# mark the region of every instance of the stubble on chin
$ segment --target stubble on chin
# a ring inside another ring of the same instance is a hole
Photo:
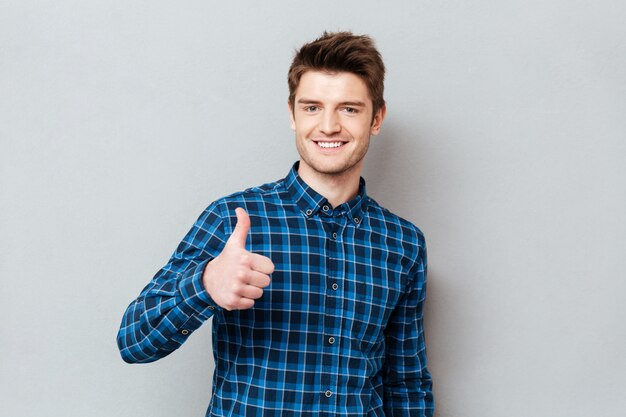
[[[366,154],[370,144],[368,142],[363,150],[362,148],[358,155],[352,155],[346,160],[339,161],[335,163],[327,163],[323,161],[323,156],[319,156],[321,160],[317,160],[309,151],[306,144],[296,139],[296,147],[302,161],[307,165],[309,170],[320,176],[334,179],[349,174],[360,166]],[[317,146],[314,142],[310,142],[313,146]]]

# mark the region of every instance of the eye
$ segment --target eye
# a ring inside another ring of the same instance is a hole
[[[344,110],[346,113],[351,114],[357,114],[359,110],[353,107],[345,107]]]
[[[305,107],[302,109],[306,112],[314,112],[318,110],[319,108],[318,106],[314,105],[310,105]]]

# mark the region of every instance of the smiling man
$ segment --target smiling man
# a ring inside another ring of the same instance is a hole
[[[334,207],[356,196],[365,155],[368,149],[371,134],[378,135],[386,110],[384,104],[375,110],[366,84],[361,77],[349,72],[332,72],[315,70],[306,72],[301,76],[295,94],[290,100],[291,127],[296,131],[296,146],[301,157],[298,172],[307,184],[326,197]]]
[[[289,111],[300,157],[285,178],[224,197],[210,204],[181,242],[172,257],[128,307],[117,338],[123,360],[133,363],[152,362],[173,352],[204,322],[213,316],[213,350],[216,364],[211,401],[206,416],[433,416],[432,381],[427,369],[423,324],[423,309],[426,287],[426,248],[423,235],[417,227],[382,207],[368,195],[361,174],[371,135],[379,134],[386,112],[383,96],[384,64],[370,37],[343,32],[326,34],[298,50],[289,71]]]

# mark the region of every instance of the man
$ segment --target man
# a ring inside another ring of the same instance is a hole
[[[212,397],[207,416],[432,416],[433,408],[431,377],[427,369],[422,317],[426,280],[426,250],[424,237],[417,227],[384,209],[366,194],[365,182],[360,176],[370,139],[380,131],[386,112],[383,96],[384,64],[370,37],[341,33],[328,33],[298,50],[289,71],[289,111],[300,157],[284,179],[245,190],[217,200],[204,211],[167,263],[127,309],[117,339],[123,359],[128,362],[152,362],[174,351],[205,321],[213,316],[213,349],[216,363]]]

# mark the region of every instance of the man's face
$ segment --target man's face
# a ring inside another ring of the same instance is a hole
[[[309,71],[303,74],[295,94],[293,108],[291,112],[291,127],[295,131],[297,149],[301,157],[300,168],[316,173],[330,175],[340,175],[356,169],[360,175],[364,157],[367,151],[371,134],[375,135],[379,132],[385,113],[384,107],[377,112],[376,116],[372,119],[373,105],[366,85],[360,77],[354,74],[345,72],[331,73],[316,71]]]

